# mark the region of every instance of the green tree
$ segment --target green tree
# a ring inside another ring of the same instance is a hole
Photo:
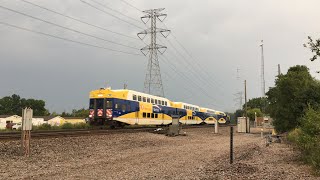
[[[314,53],[312,57],[309,59],[312,61],[316,60],[319,56],[320,58],[320,39],[314,40],[309,36],[308,37],[309,42],[306,44],[304,44],[304,46],[310,49],[312,53]]]
[[[87,109],[81,108],[83,109],[75,110],[75,108],[72,112],[72,115],[75,117],[82,117],[83,118],[88,117],[89,113],[89,109]]]
[[[299,125],[298,119],[303,116],[304,112],[309,104],[313,107],[319,107],[320,103],[320,82],[311,77],[309,70],[306,66],[297,65],[293,67],[289,68],[287,74],[278,76],[275,83],[275,87],[268,89],[270,90],[266,93],[268,98],[269,104],[268,110],[270,115],[274,119],[273,124],[278,132],[283,132],[291,130],[295,128]]]
[[[260,112],[266,113],[266,110],[268,107],[267,108],[268,104],[267,99],[266,97],[257,97],[259,98],[254,98],[250,99],[247,103],[247,107],[248,109],[252,109],[256,108],[260,109]],[[245,103],[243,106],[243,109],[245,109]]]
[[[254,109],[249,109],[247,112],[247,116],[249,117],[250,121],[254,121],[255,119],[255,113],[257,117],[263,117],[263,114],[259,108],[252,108]]]
[[[238,119],[236,118],[244,116],[244,111],[240,109],[236,110],[237,111],[233,114],[235,114],[235,119]]]
[[[45,103],[43,100],[27,99],[22,98],[22,100],[19,95],[14,94],[11,96],[7,96],[0,99],[0,114],[13,115],[21,115],[22,113],[22,109],[26,107],[30,107],[34,110],[33,111],[34,116],[43,116],[48,114],[48,110],[45,109]]]

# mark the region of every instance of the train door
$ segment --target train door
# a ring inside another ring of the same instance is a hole
[[[135,124],[138,125],[139,124],[139,120],[140,116],[139,118],[140,112],[139,103],[135,104]]]

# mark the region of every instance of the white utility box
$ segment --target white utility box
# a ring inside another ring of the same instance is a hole
[[[250,132],[249,127],[250,129],[250,121],[248,117],[247,120],[247,124],[246,121],[246,117],[238,117],[237,122],[237,132],[242,133]]]

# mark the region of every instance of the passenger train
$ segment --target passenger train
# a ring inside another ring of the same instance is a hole
[[[174,102],[162,97],[152,95],[131,90],[125,89],[113,90],[110,88],[102,88],[98,90],[94,90],[90,92],[89,113],[89,122],[93,125],[109,125],[112,127],[122,127],[126,125],[168,125],[172,123],[172,117],[176,116],[180,117],[179,122],[183,124],[213,124],[217,121],[221,124],[225,124],[230,122],[228,116],[223,112],[182,102]]]

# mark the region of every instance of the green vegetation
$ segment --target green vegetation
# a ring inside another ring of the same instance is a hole
[[[302,153],[302,157],[304,161],[310,164],[315,168],[318,173],[320,173],[320,112],[319,110],[317,111],[309,107],[305,114],[300,120],[300,127],[290,132],[288,136],[288,140],[292,142],[299,148]]]
[[[72,113],[64,112],[62,112],[61,116],[64,117],[80,117],[84,118],[88,117],[89,113],[89,109],[85,109],[83,108],[78,110],[74,109],[73,108]]]
[[[267,105],[268,107],[267,98],[263,97],[257,97],[259,98],[255,98],[249,99],[248,103],[247,101],[247,106],[248,110],[251,109],[255,109],[255,110],[259,109],[261,111],[258,113],[264,113],[260,115],[257,117],[261,117],[266,113]],[[245,103],[243,106],[243,109],[245,109]]]
[[[65,123],[59,126],[53,126],[49,124],[42,124],[38,126],[33,126],[32,130],[34,131],[38,131],[38,130],[42,131],[43,130],[58,130],[65,129],[63,130],[68,129],[89,129],[92,127],[89,124],[85,123],[77,123],[73,124],[69,123]]]
[[[311,77],[309,70],[306,66],[298,65],[293,67],[289,68],[287,74],[278,76],[275,83],[275,87],[270,88],[270,89],[267,93],[269,103],[268,107],[268,111],[273,119],[274,119],[273,124],[277,132],[287,132],[296,128],[299,127],[300,123],[299,119],[303,116],[308,107],[308,103],[312,107],[316,109],[320,106],[320,82]]]
[[[319,56],[320,58],[320,39],[314,40],[309,36],[308,37],[309,42],[306,44],[304,44],[304,46],[310,49],[312,53],[314,53],[312,57],[309,59],[312,61],[316,60]]]
[[[47,111],[45,108],[45,101],[41,100],[31,99],[20,98],[20,96],[15,94],[11,95],[13,96],[7,96],[0,99],[0,114],[13,115],[20,115],[20,117],[22,113],[22,109],[26,107],[30,107],[34,110],[33,111],[34,116],[44,116],[49,115],[48,109]]]
[[[312,77],[309,72],[309,69],[305,66],[298,66],[291,67],[285,75],[280,75],[276,80],[275,87],[271,88],[267,93],[268,99],[268,111],[274,119],[273,124],[278,132],[289,132],[287,139],[295,145],[301,151],[303,160],[314,167],[317,173],[320,173],[320,82]],[[320,57],[320,39],[314,41],[311,37],[308,37],[309,41],[305,47],[310,48],[311,52],[314,53],[312,58],[309,59],[313,61]]]

